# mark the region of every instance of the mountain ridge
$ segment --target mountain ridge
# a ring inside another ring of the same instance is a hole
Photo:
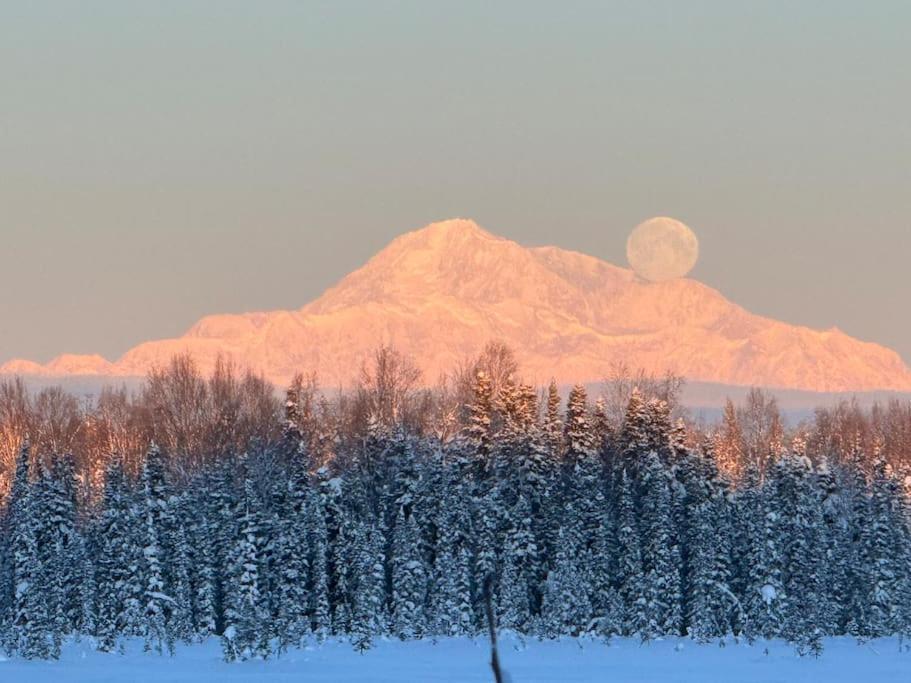
[[[817,391],[911,390],[911,372],[896,352],[874,343],[857,340],[835,328],[819,331],[754,315],[710,287],[690,278],[651,283],[640,280],[632,271],[585,254],[551,246],[527,247],[488,232],[469,219],[451,219],[400,235],[358,269],[297,310],[204,316],[180,338],[143,342],[112,363],[102,357],[65,354],[42,366],[19,359],[0,365],[0,374],[136,376],[182,352],[190,352],[207,372],[221,353],[283,385],[297,372],[315,370],[326,386],[345,386],[355,379],[362,360],[379,344],[390,343],[415,358],[428,383],[478,351],[489,339],[499,339],[514,348],[524,373],[540,383],[554,377],[560,382],[601,380],[616,361],[655,372],[673,371],[695,381]]]

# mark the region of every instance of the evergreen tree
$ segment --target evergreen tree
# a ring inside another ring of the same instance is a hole
[[[420,547],[420,537],[418,524],[414,514],[408,514],[405,508],[400,508],[393,533],[392,556],[392,620],[393,633],[403,640],[419,638],[425,631],[424,608],[426,596],[426,573]]]
[[[622,427],[618,438],[617,451],[619,455],[619,462],[615,463],[617,470],[621,468],[634,476],[638,469],[638,461],[639,457],[649,452],[651,445],[649,419],[646,403],[638,389],[636,387],[632,392],[627,407]]]
[[[498,578],[500,509],[496,490],[490,489],[485,496],[476,496],[472,502],[472,527],[476,534],[473,574],[473,602],[475,609],[476,621],[479,625],[485,622],[483,588],[488,581],[495,587]],[[495,591],[491,598],[494,603],[494,614],[497,612]]]
[[[824,456],[816,469],[816,489],[820,497],[819,503],[822,520],[822,527],[819,532],[822,551],[820,571],[823,594],[821,598],[819,626],[825,634],[842,633],[844,625],[843,612],[840,603],[849,592],[849,573],[848,564],[850,560],[849,544],[850,538],[847,529],[845,508],[841,489],[828,459]]]
[[[557,539],[557,552],[554,569],[548,577],[545,588],[541,619],[541,633],[546,637],[554,638],[564,634],[576,636],[588,633],[593,629],[592,607],[589,598],[588,578],[585,569],[588,565],[584,557],[580,557],[580,551],[584,556],[585,552],[575,542],[574,534],[564,534],[561,529]]]
[[[28,441],[21,448],[17,461],[16,472],[9,505],[9,522],[10,544],[12,552],[11,572],[12,590],[12,618],[7,638],[9,650],[26,659],[44,659],[59,656],[59,648],[55,646],[52,618],[45,600],[46,587],[39,545],[39,538],[47,511],[41,507],[41,501],[35,486],[29,480],[30,462]]]
[[[632,485],[624,469],[621,473],[617,499],[617,554],[619,558],[617,570],[618,591],[622,603],[623,615],[623,635],[634,635],[645,636],[648,624],[647,607],[645,600],[639,530]]]
[[[275,629],[279,642],[280,650],[299,644],[310,629],[309,609],[310,601],[307,584],[310,571],[309,560],[309,528],[310,518],[313,513],[309,507],[311,502],[308,461],[299,451],[291,460],[283,517],[278,536],[275,540],[276,565],[281,578],[277,587]]]
[[[531,623],[534,610],[532,587],[532,581],[537,579],[538,552],[532,528],[531,507],[527,496],[520,495],[510,510],[509,519],[510,524],[506,534],[502,574],[500,580],[498,605],[500,610],[498,621],[501,627],[519,632],[525,631]]]
[[[592,428],[595,441],[596,450],[600,453],[605,453],[611,445],[614,437],[612,426],[609,419],[604,398],[599,396],[596,400],[593,411],[592,418]]]
[[[76,527],[76,503],[74,461],[71,455],[66,454],[56,458],[52,468],[42,480],[47,523],[44,530],[45,542],[41,544],[46,554],[44,570],[48,577],[46,582],[54,615],[54,628],[58,640],[73,632],[91,632],[89,628],[92,617],[84,590],[91,581],[88,571],[83,536]]]
[[[374,637],[385,634],[387,629],[385,585],[385,571],[383,559],[384,540],[380,528],[375,522],[361,525],[358,528],[354,566],[358,580],[354,588],[354,606],[351,629],[352,642],[356,650],[363,652],[371,647]]]
[[[560,415],[561,400],[556,382],[552,379],[548,387],[547,397],[545,407],[543,426],[543,437],[546,450],[555,460],[559,460],[562,455],[563,427]]]
[[[326,521],[318,501],[314,500],[308,507],[310,511],[308,522],[308,535],[310,551],[309,564],[310,574],[308,582],[310,625],[310,631],[316,635],[318,641],[323,641],[331,629],[331,608],[329,599],[328,570],[328,537]]]
[[[349,522],[343,494],[344,480],[340,477],[332,477],[328,468],[324,467],[317,471],[318,487],[318,514],[322,516],[325,530],[325,562],[326,598],[329,609],[329,632],[337,634],[345,633],[350,627],[351,620],[352,600],[348,584],[348,567],[352,546]]]
[[[869,627],[873,636],[886,636],[902,631],[902,599],[907,597],[901,584],[903,572],[900,562],[905,559],[903,544],[904,538],[901,529],[905,522],[902,516],[899,487],[890,466],[880,457],[874,464],[871,497],[871,526],[869,530],[868,566],[869,594]]]
[[[262,546],[261,532],[250,478],[245,481],[240,523],[240,535],[235,544],[230,561],[229,574],[230,580],[225,618],[226,626],[222,636],[223,653],[226,661],[267,658],[271,650],[268,638],[267,616],[260,590],[259,568],[260,564],[259,550]]]
[[[744,438],[742,428],[733,403],[730,399],[726,400],[721,427],[717,436],[714,452],[716,456],[718,468],[722,474],[734,481],[738,481],[741,475],[744,462]]]
[[[95,578],[97,593],[97,616],[98,648],[103,651],[113,651],[120,636],[139,634],[143,586],[137,580],[137,571],[141,556],[136,541],[135,511],[120,457],[112,456],[106,468],[104,494],[101,516],[95,533],[98,551],[95,563]]]
[[[617,528],[612,500],[599,492],[600,499],[596,509],[596,526],[592,549],[588,557],[589,562],[588,573],[590,584],[590,598],[597,631],[601,636],[607,638],[622,632],[622,604],[615,585],[616,581],[618,559],[616,534]]]
[[[644,576],[644,598],[646,605],[646,622],[642,636],[648,638],[680,633],[682,625],[680,586],[680,556],[674,533],[674,525],[670,474],[654,450],[645,459],[642,485],[643,494],[641,527],[642,531],[642,557]]]
[[[159,448],[153,444],[147,452],[142,471],[144,530],[142,536],[143,565],[141,569],[144,583],[142,634],[145,640],[145,649],[161,653],[165,647],[172,651],[174,640],[168,629],[168,620],[173,600],[165,591],[164,558],[160,540],[165,528],[167,504],[167,495],[164,460]]]
[[[493,406],[494,400],[492,383],[486,372],[478,370],[475,374],[472,390],[472,402],[467,406],[468,412],[468,422],[464,433],[467,442],[474,452],[478,469],[479,476],[483,478],[489,474],[491,465],[490,457],[493,435]]]
[[[575,463],[582,459],[596,455],[598,451],[597,444],[589,417],[586,391],[583,385],[577,384],[571,390],[568,398],[564,431],[566,452],[566,460],[571,463]]]
[[[869,598],[869,588],[872,583],[872,573],[873,551],[872,546],[873,512],[866,477],[861,466],[863,454],[857,451],[848,464],[848,493],[850,497],[848,555],[847,568],[847,594],[844,601],[845,607],[844,618],[846,631],[859,639],[866,639],[874,636],[874,629]]]
[[[821,650],[820,606],[824,592],[821,582],[822,550],[820,534],[822,523],[818,493],[815,489],[811,463],[806,456],[787,454],[775,464],[772,475],[775,494],[775,502],[779,517],[779,536],[784,557],[782,582],[788,599],[789,612],[786,616],[785,636],[797,645],[801,652],[818,654]]]
[[[727,635],[731,631],[738,605],[736,597],[730,589],[731,567],[730,548],[731,530],[726,501],[726,491],[718,478],[713,459],[703,458],[706,493],[704,500],[696,504],[693,514],[693,526],[691,538],[690,563],[688,633],[697,640],[704,641]]]
[[[749,640],[774,638],[782,636],[786,615],[790,612],[782,581],[782,555],[781,540],[778,534],[779,517],[770,487],[759,485],[757,466],[751,465],[747,471],[745,482],[746,488],[739,498],[740,509],[745,528],[739,543],[747,544],[742,570],[744,574],[742,591],[743,599],[743,631]]]
[[[168,588],[168,594],[171,599],[168,617],[168,630],[170,638],[186,642],[190,640],[194,631],[192,581],[193,568],[191,566],[192,556],[188,542],[187,527],[189,513],[186,494],[170,496],[167,502],[164,520],[165,524],[164,531],[166,554],[165,576]]]
[[[206,482],[188,497],[185,512],[185,533],[188,545],[189,562],[191,583],[192,623],[193,632],[196,638],[204,639],[218,632],[218,568],[215,553],[215,547],[218,534],[218,526],[211,516],[211,510],[205,497]]]
[[[458,462],[450,466],[440,494],[442,498],[438,511],[439,521],[438,546],[435,553],[430,613],[434,632],[441,635],[453,636],[473,634],[474,630],[474,616],[471,586],[472,567],[471,562],[472,518],[467,504],[466,487],[460,476],[463,469]]]

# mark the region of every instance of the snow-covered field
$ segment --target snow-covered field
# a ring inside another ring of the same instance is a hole
[[[826,683],[900,681],[911,678],[911,653],[900,651],[898,640],[884,639],[860,645],[851,639],[827,639],[821,658],[800,657],[785,643],[699,645],[687,640],[663,640],[644,645],[635,640],[615,639],[608,647],[599,642],[570,640],[522,643],[506,636],[501,644],[501,660],[513,683],[605,681],[640,682],[767,682],[822,681]],[[266,662],[222,663],[219,641],[213,640],[201,645],[181,647],[174,658],[143,653],[141,643],[131,643],[124,655],[98,653],[87,643],[69,643],[60,662],[0,661],[0,681],[31,683],[90,683],[246,681],[305,681],[314,683],[367,681],[376,683],[439,682],[491,682],[487,644],[484,640],[446,639],[436,642],[381,641],[365,655],[356,654],[347,643],[329,642],[321,646],[299,650]]]

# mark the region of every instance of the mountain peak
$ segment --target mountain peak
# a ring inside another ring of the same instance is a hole
[[[99,355],[62,354],[51,360],[46,366],[48,371],[54,375],[105,375],[112,369],[111,363]]]
[[[488,237],[496,237],[485,230],[474,220],[469,218],[456,217],[431,223],[423,227],[406,234],[440,234],[449,235],[453,234],[481,236]]]
[[[838,330],[817,331],[753,315],[709,287],[689,278],[646,284],[628,270],[587,255],[554,247],[527,247],[490,233],[470,219],[457,218],[434,223],[396,238],[368,262],[299,310],[209,316],[197,322],[184,337],[141,343],[112,365],[100,357],[65,356],[45,366],[19,361],[0,366],[0,373],[140,375],[178,353],[191,352],[204,371],[211,371],[219,354],[226,354],[284,386],[296,372],[315,371],[326,386],[347,386],[356,376],[361,363],[379,344],[390,343],[414,358],[429,383],[479,351],[487,341],[497,338],[513,348],[528,379],[541,381],[553,377],[563,383],[601,380],[617,362],[659,374],[669,370],[696,381],[822,391],[911,390],[911,373],[896,353],[876,344],[858,341]]]
[[[420,229],[405,233],[394,240],[376,256],[381,256],[387,252],[395,254],[407,250],[421,250],[451,253],[457,253],[468,248],[477,248],[497,242],[509,242],[504,238],[494,235],[481,227],[472,219],[454,218],[432,223]]]

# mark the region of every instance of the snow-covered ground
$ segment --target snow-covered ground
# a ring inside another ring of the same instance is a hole
[[[491,683],[487,644],[484,640],[447,639],[436,642],[380,641],[368,654],[356,654],[347,643],[329,642],[321,646],[294,651],[267,662],[222,663],[219,641],[213,640],[201,645],[180,647],[175,658],[143,653],[141,643],[130,643],[125,655],[97,653],[87,642],[69,644],[58,662],[0,661],[0,681],[14,683],[69,683],[136,683],[231,681],[274,681],[406,683],[410,682]],[[785,643],[699,645],[687,640],[663,640],[644,645],[635,640],[615,639],[608,647],[599,642],[570,640],[522,643],[506,636],[501,645],[501,660],[513,683],[605,681],[640,682],[765,682],[822,681],[826,683],[894,681],[908,680],[911,675],[911,653],[900,651],[898,640],[884,639],[861,645],[850,639],[826,639],[824,653],[820,658],[800,657]]]

